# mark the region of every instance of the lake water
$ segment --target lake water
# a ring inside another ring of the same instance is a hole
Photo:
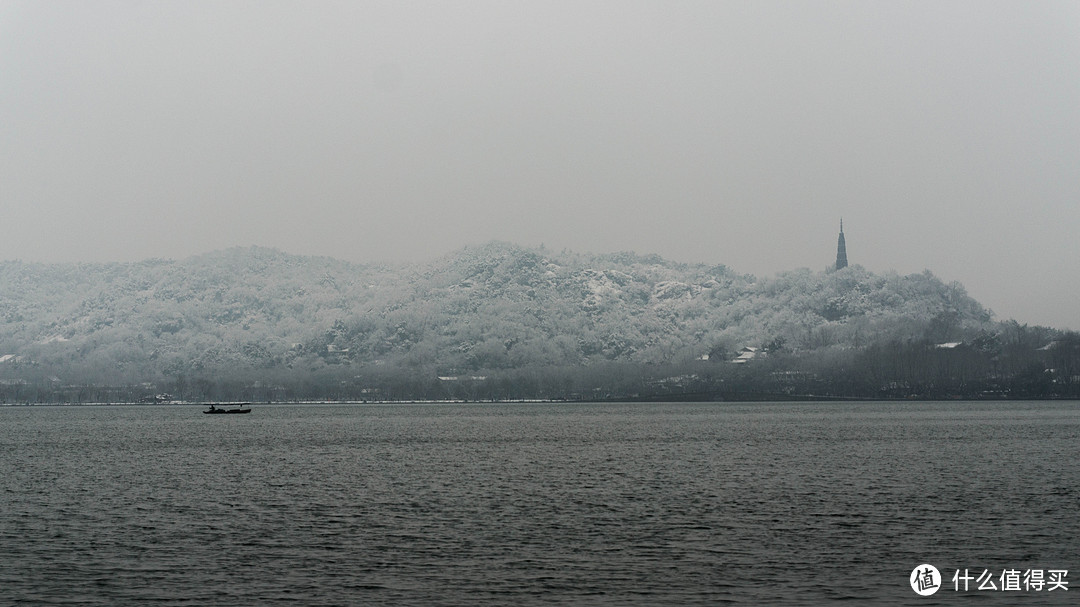
[[[250,415],[208,416],[189,406],[0,407],[0,605],[609,605],[822,604],[845,598],[852,604],[966,605],[971,604],[1080,604],[1080,516],[1080,402],[994,403],[595,404],[256,406]],[[989,570],[998,589],[1005,570],[1068,570],[1069,590],[953,591],[953,573],[966,568],[973,577]],[[935,564],[946,580],[938,594],[922,598],[909,587],[910,572],[921,563]]]

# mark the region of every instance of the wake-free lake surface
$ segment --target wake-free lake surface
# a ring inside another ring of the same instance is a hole
[[[966,604],[1080,604],[1080,408],[1077,402],[984,403],[591,404],[258,406],[245,416],[207,416],[193,406],[0,407],[0,605],[609,605],[820,604],[843,598],[854,604],[962,605]],[[1012,570],[1068,569],[1068,591],[953,591],[952,574],[966,568],[974,575]],[[909,574],[920,563],[934,564],[946,579],[937,595],[921,598],[909,587]]]

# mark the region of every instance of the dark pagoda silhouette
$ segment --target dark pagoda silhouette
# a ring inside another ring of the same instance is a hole
[[[835,269],[839,270],[848,266],[848,262],[846,250],[846,245],[843,230],[842,218],[840,221],[840,231],[838,239]]]

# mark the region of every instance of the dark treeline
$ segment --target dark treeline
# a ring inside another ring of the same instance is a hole
[[[585,366],[481,370],[465,375],[439,376],[402,367],[360,370],[327,367],[320,373],[273,373],[231,377],[183,376],[170,381],[124,385],[62,384],[51,377],[0,383],[0,401],[11,403],[136,403],[221,401],[284,402],[317,401],[369,401],[663,400],[890,399],[1027,399],[1080,398],[1080,334],[1005,323],[1002,332],[985,334],[969,343],[936,344],[925,340],[876,344],[859,349],[834,350],[809,354],[774,348],[743,364],[698,360],[663,365],[615,362]]]

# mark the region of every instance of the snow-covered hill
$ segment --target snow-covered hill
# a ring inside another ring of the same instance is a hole
[[[297,256],[266,248],[231,249],[178,261],[152,260],[137,263],[65,264],[0,263],[0,357],[0,379],[50,378],[54,381],[113,384],[223,378],[346,377],[376,368],[426,377],[617,363],[660,365],[707,359],[716,362],[734,359],[744,346],[792,354],[835,352],[899,342],[961,342],[994,332],[991,315],[957,284],[944,284],[928,272],[913,275],[875,274],[857,266],[831,272],[796,270],[765,279],[742,274],[725,267],[670,262],[654,255],[620,254],[596,255],[525,248],[496,242],[460,250],[428,264],[396,267],[352,264],[333,259]]]

